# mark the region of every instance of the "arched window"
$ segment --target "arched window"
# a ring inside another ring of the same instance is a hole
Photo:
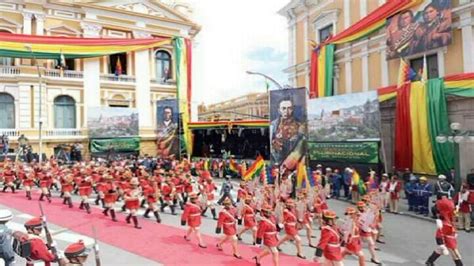
[[[15,128],[15,110],[14,99],[10,94],[4,93],[0,93],[0,128],[4,128],[8,129]]]
[[[171,56],[168,52],[161,50],[156,52],[155,56],[156,72],[156,78],[158,81],[165,82],[169,79],[171,78],[171,68],[172,64],[171,63]]]
[[[75,100],[69,96],[64,95],[55,97],[54,104],[55,128],[76,128],[76,111]]]

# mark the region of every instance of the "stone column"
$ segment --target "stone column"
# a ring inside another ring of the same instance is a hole
[[[473,39],[474,31],[474,27],[472,26],[473,20],[471,13],[471,9],[467,9],[466,11],[460,14],[460,25],[462,34],[463,56],[463,72],[465,73],[474,72],[474,59],[472,55],[474,54],[474,37]]]
[[[84,89],[84,98],[82,99],[84,103],[84,114],[85,119],[83,127],[86,127],[87,121],[87,112],[89,107],[97,107],[101,105],[100,86],[100,57],[84,59]],[[80,23],[83,30],[83,37],[99,37],[102,28],[100,25],[87,23]]]
[[[136,105],[140,108],[138,109],[139,115],[139,124],[140,128],[148,128],[152,127],[151,104],[150,100],[151,96],[150,81],[150,71],[149,54],[149,50],[141,50],[135,52],[135,68],[136,86],[135,90],[136,94]],[[147,38],[151,36],[149,33],[138,31],[133,31],[134,38]]]
[[[43,14],[35,14],[36,24],[36,30],[35,34],[38,35],[44,35],[44,21],[45,15]]]

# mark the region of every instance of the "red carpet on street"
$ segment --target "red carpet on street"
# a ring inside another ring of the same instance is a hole
[[[243,259],[239,260],[233,257],[230,245],[226,244],[223,252],[217,250],[215,246],[219,238],[208,236],[204,238],[208,246],[205,250],[199,247],[193,235],[190,242],[184,241],[185,227],[182,229],[142,219],[138,220],[143,229],[138,230],[125,223],[125,215],[118,213],[119,222],[112,222],[109,217],[105,217],[97,208],[92,208],[92,214],[88,214],[84,211],[78,209],[78,203],[71,209],[61,203],[62,199],[54,198],[52,204],[46,201],[42,203],[48,222],[63,227],[80,234],[93,237],[91,225],[95,225],[98,240],[165,265],[255,265],[252,259],[261,249],[247,245],[238,246]],[[28,201],[23,193],[9,194],[2,193],[0,197],[0,203],[25,213],[38,216],[40,213],[37,200]],[[313,261],[300,259],[294,256],[280,255],[280,265],[315,265]],[[272,265],[270,254],[262,260],[262,265]]]

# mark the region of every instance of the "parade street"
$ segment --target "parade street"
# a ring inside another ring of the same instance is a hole
[[[376,244],[380,249],[378,256],[384,265],[404,265],[408,266],[424,265],[425,260],[436,246],[434,238],[436,227],[434,222],[406,216],[401,214],[397,215],[385,213],[383,225],[384,240],[387,244]],[[135,265],[169,265],[171,264],[149,259],[120,248],[112,243],[106,244],[100,241],[99,242],[102,265],[131,265],[131,261]],[[93,238],[74,231],[74,227],[69,230],[50,223],[52,233],[58,244],[60,250],[81,238],[89,248],[94,242]],[[474,256],[472,252],[472,246],[474,242],[474,236],[461,230],[458,234],[458,243],[465,265],[474,265]],[[14,230],[24,230],[23,223],[37,213],[21,213],[10,207],[7,198],[13,196],[9,193],[2,193],[0,200],[0,208],[8,208],[14,211],[15,218],[7,225]],[[184,234],[184,227],[180,226],[180,210],[177,215],[171,215],[168,210],[161,216],[163,224],[178,228]],[[208,217],[203,217],[201,232],[206,235],[216,237],[215,230],[216,223],[208,212]],[[100,207],[94,206],[93,199],[89,199],[93,209],[91,215],[83,214],[91,225],[98,222],[94,219],[103,220]],[[351,204],[337,200],[328,200],[329,207],[342,217],[345,209]],[[304,230],[300,230],[300,235],[303,240],[303,253],[307,258],[308,263],[313,258],[315,249],[308,246]],[[290,242],[286,242],[282,247],[283,252],[291,256],[296,256],[295,246]],[[118,226],[114,226],[114,232],[118,235],[122,233],[122,229],[131,227],[119,218]],[[216,249],[215,245],[216,241],[212,242],[207,241],[208,249],[198,251],[206,255],[206,252],[215,253]],[[452,261],[449,256],[442,256],[438,261],[438,265],[451,265]],[[347,256],[343,265],[358,265],[356,257]],[[242,242],[249,246],[252,242],[250,233],[245,233]],[[370,266],[370,256],[365,245],[363,250],[366,257],[366,263]],[[244,257],[245,265],[252,265],[251,257]],[[53,203],[59,201],[58,193],[53,191]],[[35,200],[27,201],[25,197],[24,203],[34,205],[38,204]],[[320,231],[315,228],[313,235],[319,240]],[[146,230],[134,231],[134,234],[149,234]],[[146,219],[141,217],[145,209],[139,209],[139,219]],[[43,205],[46,213],[48,209],[48,203],[44,201]],[[263,261],[263,265],[271,265],[268,259]],[[92,259],[84,265],[95,265]],[[76,204],[80,199],[75,195],[73,200]],[[18,265],[23,265],[21,258],[17,258]],[[205,265],[220,265],[210,261]],[[116,210],[120,209],[121,205],[117,203]],[[236,199],[235,190],[231,194]],[[156,253],[164,252],[157,248]],[[75,205],[74,211],[80,212]],[[159,227],[164,225],[152,224]],[[220,182],[216,183],[220,189]],[[200,265],[198,262],[192,265]],[[235,188],[238,184],[234,182]],[[229,260],[232,260],[229,253]],[[102,235],[99,230],[98,235]],[[304,262],[300,259],[296,260]]]

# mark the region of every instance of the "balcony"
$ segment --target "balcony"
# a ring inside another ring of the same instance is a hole
[[[83,77],[83,73],[82,71],[64,70],[61,77],[61,71],[57,69],[46,69],[44,73],[45,78],[46,77],[61,78],[67,78],[82,79]]]
[[[17,129],[0,129],[0,136],[3,135],[7,135],[9,137],[16,137],[20,136],[20,131]]]
[[[176,85],[176,81],[171,79],[166,80],[153,78],[149,80],[151,84],[163,85],[167,85],[172,86]]]
[[[118,75],[118,76],[114,74],[101,74],[100,76],[100,80],[102,81],[121,82],[125,82],[134,83],[136,80],[134,76],[124,75]]]
[[[44,131],[45,138],[46,137],[72,137],[83,136],[83,131],[80,129],[48,129]]]
[[[13,76],[18,75],[22,72],[20,72],[20,68],[16,66],[0,66],[0,76]]]

